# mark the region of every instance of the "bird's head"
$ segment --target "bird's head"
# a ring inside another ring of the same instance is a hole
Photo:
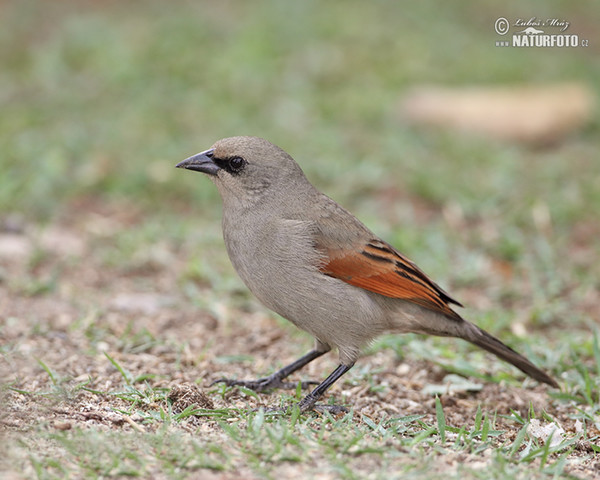
[[[204,173],[209,175],[218,188],[225,203],[240,201],[245,204],[264,198],[275,197],[277,192],[284,190],[295,190],[295,186],[304,185],[308,183],[299,165],[282,149],[262,138],[245,136],[239,136],[219,140],[209,149],[192,156],[177,164],[176,167]]]

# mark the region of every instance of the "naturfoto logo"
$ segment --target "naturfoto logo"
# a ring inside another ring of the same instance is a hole
[[[496,46],[503,47],[535,47],[539,48],[550,47],[587,47],[590,42],[586,39],[581,39],[577,34],[565,33],[570,26],[570,22],[562,19],[555,18],[551,18],[544,20],[533,17],[526,19],[518,18],[512,23],[504,17],[501,17],[496,20],[494,27],[497,34],[504,36],[508,34],[512,30],[512,41],[508,40],[496,40]]]

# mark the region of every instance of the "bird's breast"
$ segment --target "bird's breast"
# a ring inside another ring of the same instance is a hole
[[[284,302],[300,288],[306,288],[318,281],[320,256],[313,244],[310,224],[296,220],[281,220],[249,217],[236,220],[224,217],[223,226],[224,239],[231,262],[241,278],[251,291],[265,304],[279,313]]]
[[[256,297],[266,306],[328,345],[339,348],[341,357],[350,361],[363,345],[386,328],[386,319],[382,309],[373,298],[374,294],[322,273],[319,268],[323,261],[322,254],[316,249],[312,225],[306,222],[294,220],[269,221],[262,218],[252,220],[248,218],[234,221],[224,216],[223,229],[225,242],[232,264],[244,282]]]

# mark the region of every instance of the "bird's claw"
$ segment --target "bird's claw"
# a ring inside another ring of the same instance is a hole
[[[349,412],[348,408],[343,406],[326,404],[315,404],[312,409],[322,414],[326,412],[334,416],[345,414]]]
[[[228,386],[240,386],[259,392],[263,392],[274,389],[287,389],[292,390],[297,388],[299,382],[285,382],[280,378],[272,376],[273,377],[267,377],[255,380],[238,380],[223,378],[214,381],[209,385],[212,386],[218,383],[223,383]],[[313,385],[317,385],[319,382],[311,381],[300,382],[301,389],[309,389]]]
[[[283,389],[297,389],[298,383],[292,382],[286,382],[276,376],[272,376],[254,380],[236,380],[223,378],[213,381],[210,386],[220,383],[223,383],[228,386],[239,386],[259,392],[278,388]],[[309,394],[295,405],[297,405],[301,413],[305,413],[311,411],[315,411],[322,414],[326,412],[334,416],[345,414],[349,412],[347,408],[342,406],[316,403],[317,398]],[[267,407],[262,410],[268,414],[287,415],[291,414],[293,407],[277,408],[279,407]],[[318,382],[310,381],[299,382],[302,389],[308,389],[312,385],[318,384]]]
[[[322,404],[306,405],[304,407],[300,401],[297,405],[299,408],[301,413],[306,413],[310,411],[314,411],[321,414],[327,412],[333,416],[345,414],[350,411],[345,407],[337,405]],[[293,410],[293,406],[281,408],[275,407],[261,407],[266,414],[279,415],[290,415]],[[255,412],[257,412],[261,409],[256,409]]]
[[[319,397],[310,393],[305,397],[297,404],[301,412],[302,413],[310,411],[315,411],[322,414],[326,412],[330,413],[332,415],[336,415],[348,413],[349,410],[345,407],[336,405],[322,404],[318,404],[316,403]]]

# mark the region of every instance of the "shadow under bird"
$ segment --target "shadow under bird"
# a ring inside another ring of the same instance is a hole
[[[461,338],[498,356],[538,381],[558,388],[556,381],[524,357],[482,329],[462,318],[452,307],[461,305],[425,274],[419,267],[389,244],[379,238],[350,213],[313,186],[293,158],[280,148],[261,138],[240,136],[219,140],[209,149],[180,162],[176,167],[204,173],[216,184],[223,203],[223,237],[232,264],[249,289],[262,303],[314,337],[315,343],[313,350],[270,376],[256,380],[217,380],[231,386],[242,386],[258,391],[276,388],[295,388],[295,384],[283,379],[335,347],[339,353],[339,366],[299,402],[300,411],[318,410],[345,411],[338,406],[316,404],[326,391],[354,365],[362,348],[377,336],[386,333],[414,333]],[[303,382],[304,388],[317,382]]]

